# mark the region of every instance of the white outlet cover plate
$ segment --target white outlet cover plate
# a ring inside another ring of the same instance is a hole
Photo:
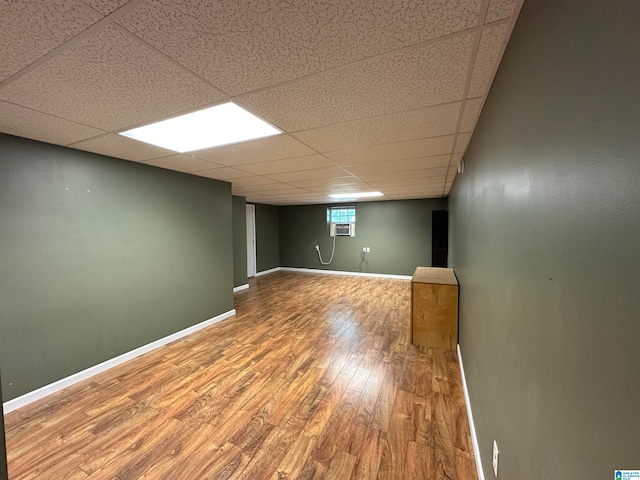
[[[492,463],[495,477],[497,478],[498,476],[498,460],[499,452],[497,444],[497,443],[494,439],[493,444],[493,452]]]

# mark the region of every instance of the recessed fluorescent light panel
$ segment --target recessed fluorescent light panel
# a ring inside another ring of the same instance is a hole
[[[353,192],[351,193],[332,194],[328,195],[332,198],[339,199],[363,198],[370,197],[376,197],[383,196],[383,193],[379,192]]]
[[[212,107],[123,132],[120,135],[181,153],[198,150],[270,136],[283,133],[279,130],[234,103],[231,102]]]

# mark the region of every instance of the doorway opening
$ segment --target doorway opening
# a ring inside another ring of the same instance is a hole
[[[247,277],[250,278],[255,277],[256,273],[256,252],[255,229],[255,205],[247,204],[246,209],[247,255]]]

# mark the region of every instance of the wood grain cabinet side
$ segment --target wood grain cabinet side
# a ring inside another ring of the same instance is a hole
[[[453,270],[448,268],[418,267],[412,279],[411,288],[411,317],[412,344],[431,348],[438,348],[452,350],[456,349],[458,334],[458,284]]]

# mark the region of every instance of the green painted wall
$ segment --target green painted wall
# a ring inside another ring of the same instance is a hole
[[[638,94],[640,30],[640,2],[627,0],[611,3],[592,0],[525,0],[524,6],[465,158],[465,173],[456,179],[450,201],[452,263],[460,281],[460,341],[486,478],[494,478],[491,466],[491,443],[496,438],[500,449],[500,479],[613,479],[614,469],[640,469],[640,445],[638,403],[640,396],[640,98]]]
[[[232,213],[230,184],[5,135],[0,135],[0,332],[0,360],[5,401],[133,349],[233,309]]]
[[[247,246],[246,211],[246,204],[245,197],[237,196],[232,196],[232,203],[233,227],[233,269],[234,287],[247,284]]]
[[[280,240],[279,235],[279,214],[278,207],[269,205],[255,204],[256,240],[256,272],[268,270],[280,266],[279,244]]]
[[[446,209],[447,203],[446,199],[423,199],[396,201],[366,202],[356,204],[356,237],[336,237],[335,255],[330,266],[321,265],[314,245],[319,244],[323,259],[326,263],[331,256],[333,239],[329,235],[329,226],[327,222],[327,209],[330,205],[280,206],[280,252],[281,266],[345,271],[389,274],[412,275],[417,266],[431,266],[431,210]],[[372,250],[362,258],[362,249],[366,245]]]

